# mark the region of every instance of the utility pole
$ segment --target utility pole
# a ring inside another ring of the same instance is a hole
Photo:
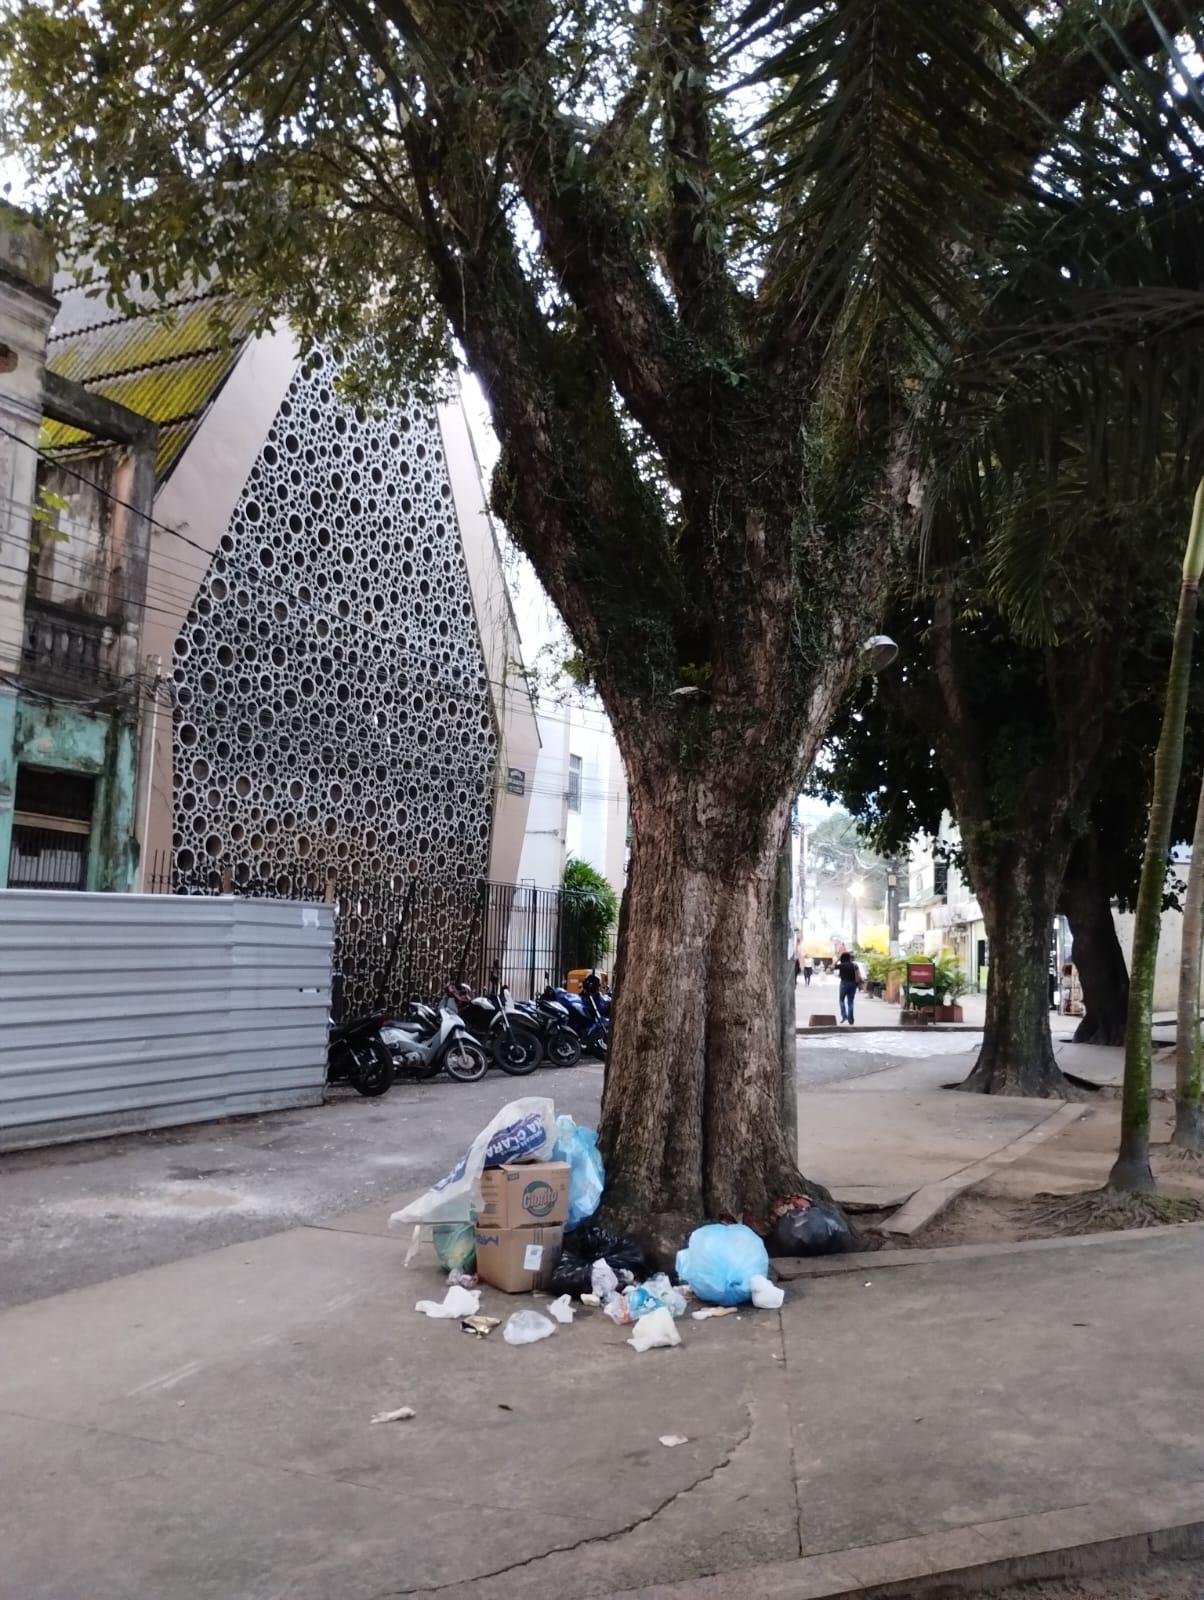
[[[890,956],[899,955],[900,931],[900,881],[902,865],[897,857],[891,859],[887,864],[887,907],[888,945]]]

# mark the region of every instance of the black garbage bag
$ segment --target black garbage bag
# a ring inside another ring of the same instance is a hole
[[[647,1274],[642,1248],[633,1240],[591,1223],[586,1223],[565,1234],[562,1252],[551,1278],[550,1291],[554,1296],[567,1293],[576,1298],[591,1291],[591,1269],[596,1260],[605,1259],[622,1282],[627,1281],[641,1282]],[[625,1280],[623,1273],[631,1273],[631,1280]]]
[[[786,1212],[778,1218],[768,1242],[771,1256],[819,1256],[851,1251],[857,1248],[856,1235],[844,1214],[835,1206],[820,1201],[806,1207]]]

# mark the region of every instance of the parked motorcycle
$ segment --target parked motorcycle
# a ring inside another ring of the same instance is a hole
[[[377,1012],[350,1019],[331,1026],[328,1036],[327,1082],[348,1082],[360,1095],[374,1097],[385,1094],[392,1084],[394,1072],[393,1056],[382,1037],[381,1029],[392,1021],[388,1012]]]
[[[566,1008],[570,1025],[580,1039],[583,1049],[603,1061],[608,1059],[611,997],[603,992],[600,978],[592,971],[583,981],[581,994],[574,994],[563,987],[544,991]]]
[[[453,1003],[472,1037],[488,1051],[496,1065],[510,1075],[525,1075],[533,1071],[544,1058],[544,1050],[537,1025],[532,1018],[517,1009],[504,990],[497,986],[489,993],[474,996],[468,985],[461,982],[450,982],[445,989],[445,997]]]
[[[567,1067],[575,1066],[580,1059],[583,1047],[581,1039],[571,1024],[567,1009],[556,997],[545,972],[545,988],[536,1001],[518,1001],[515,1008],[532,1017],[538,1026],[546,1057],[551,1064]]]
[[[480,1044],[470,1036],[464,1021],[450,1006],[435,1007],[415,1001],[406,1020],[394,1020],[381,1029],[381,1036],[391,1053],[396,1069],[421,1080],[434,1078],[443,1070],[457,1082],[476,1082],[488,1071],[489,1060]]]

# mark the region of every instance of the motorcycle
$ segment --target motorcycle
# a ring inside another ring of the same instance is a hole
[[[498,987],[486,994],[474,996],[466,983],[452,981],[445,987],[445,996],[455,1007],[472,1037],[488,1051],[496,1065],[510,1075],[525,1075],[535,1070],[544,1057],[544,1049],[537,1026],[531,1017],[517,1010],[506,991]]]
[[[563,988],[550,989],[550,995],[566,1009],[570,1025],[579,1037],[583,1049],[604,1062],[608,1056],[612,998],[602,990],[601,980],[592,971],[583,981],[580,995]]]
[[[392,1084],[394,1071],[393,1056],[382,1038],[381,1029],[392,1021],[390,1014],[377,1012],[357,1017],[331,1026],[328,1036],[327,1082],[348,1082],[360,1094],[366,1097],[376,1097],[385,1094]]]
[[[470,1036],[463,1019],[448,1006],[436,1007],[416,1002],[410,1006],[410,1015],[403,1021],[394,1020],[381,1029],[381,1036],[391,1053],[396,1069],[420,1080],[432,1079],[444,1070],[456,1082],[477,1082],[488,1070],[488,1058],[478,1042]]]
[[[545,972],[545,988],[536,1001],[520,1001],[516,1003],[516,1009],[532,1018],[539,1028],[547,1060],[552,1064],[565,1067],[576,1066],[582,1054],[582,1041],[571,1024],[567,1008],[557,999]]]

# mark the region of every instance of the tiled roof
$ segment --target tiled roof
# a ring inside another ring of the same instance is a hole
[[[254,308],[226,293],[205,289],[164,302],[147,298],[146,307],[129,314],[108,303],[103,287],[81,287],[70,276],[55,285],[60,307],[48,345],[48,367],[56,373],[159,423],[158,475],[161,482],[180,455],[200,419],[237,361],[254,319]],[[43,426],[43,448],[54,449],[87,442],[86,434],[49,421]]]

